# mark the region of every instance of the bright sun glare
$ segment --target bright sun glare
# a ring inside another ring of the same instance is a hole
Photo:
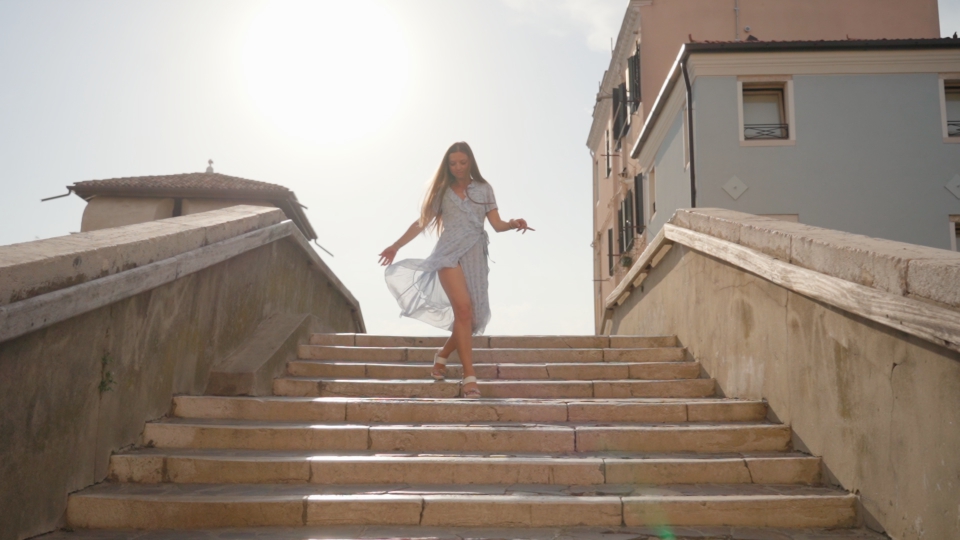
[[[268,4],[254,17],[247,36],[244,53],[244,67],[247,89],[257,107],[284,132],[292,136],[319,143],[346,142],[374,132],[391,117],[404,93],[408,77],[407,47],[394,15],[377,0],[279,0]]]

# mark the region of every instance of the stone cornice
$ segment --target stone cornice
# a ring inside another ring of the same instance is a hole
[[[609,94],[613,88],[619,84],[622,77],[622,72],[627,59],[633,51],[634,37],[639,35],[639,29],[640,7],[651,5],[653,0],[631,0],[625,14],[608,68],[604,73],[598,95]],[[593,120],[586,144],[591,151],[598,148],[608,120],[611,114],[611,99],[602,99],[595,104],[593,115]]]

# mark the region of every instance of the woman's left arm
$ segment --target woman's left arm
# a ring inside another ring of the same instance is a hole
[[[512,219],[508,221],[503,221],[500,216],[497,209],[493,209],[486,214],[488,220],[493,228],[497,232],[504,232],[510,230],[517,230],[525,233],[527,230],[534,231],[535,229],[530,228],[524,219]]]

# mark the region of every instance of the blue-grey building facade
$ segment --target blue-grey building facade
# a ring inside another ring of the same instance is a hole
[[[688,44],[682,50],[630,154],[642,176],[643,185],[636,219],[647,239],[652,238],[678,207],[719,207],[760,215],[773,215],[811,225],[955,251],[960,217],[960,135],[957,131],[957,93],[960,89],[960,39],[854,42],[812,42]],[[748,123],[756,111],[777,115],[772,100],[768,106],[754,97],[760,92],[780,92],[780,120],[758,130]]]

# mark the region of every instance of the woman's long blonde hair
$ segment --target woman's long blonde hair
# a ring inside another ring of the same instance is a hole
[[[470,173],[473,181],[487,183],[480,173],[477,163],[471,148],[466,142],[456,142],[448,148],[425,196],[422,206],[419,224],[424,230],[432,230],[438,233],[443,229],[442,216],[439,210],[441,201],[450,187],[456,180],[449,168],[449,158],[451,154],[459,152],[466,154],[470,163]]]

